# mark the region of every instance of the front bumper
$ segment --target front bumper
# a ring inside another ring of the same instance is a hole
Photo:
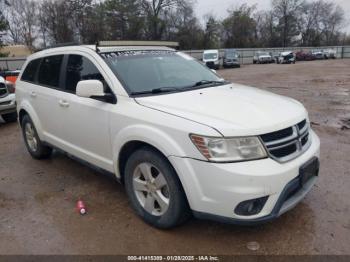
[[[3,114],[13,113],[16,112],[16,101],[15,94],[10,94],[5,97],[1,98],[0,99],[0,115]]]
[[[218,69],[220,65],[219,62],[220,61],[210,61],[205,63],[208,68],[213,69]]]
[[[221,221],[238,224],[255,224],[269,221],[274,219],[296,206],[306,195],[311,189],[317,180],[316,176],[310,180],[299,190],[292,197],[287,200],[285,196],[299,181],[299,173],[300,167],[313,158],[319,158],[320,141],[316,134],[312,131],[310,131],[312,143],[309,149],[299,157],[289,162],[281,164],[270,158],[260,160],[235,163],[221,164],[212,163],[185,158],[171,157],[169,159],[178,173],[183,185],[191,208],[196,217]],[[234,210],[241,202],[268,196],[268,199],[261,211],[257,214],[252,216],[240,216],[235,214]]]
[[[240,63],[237,61],[224,61],[223,64],[224,66],[239,67],[240,67]]]

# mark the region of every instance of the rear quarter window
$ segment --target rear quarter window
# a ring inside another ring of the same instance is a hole
[[[35,82],[35,79],[38,68],[40,64],[41,59],[37,59],[28,63],[28,64],[25,69],[21,78],[22,81]]]

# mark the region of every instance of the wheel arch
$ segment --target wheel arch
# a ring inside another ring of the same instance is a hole
[[[169,156],[186,156],[184,150],[178,143],[175,139],[165,132],[155,127],[146,125],[133,125],[126,128],[117,133],[117,135],[113,139],[113,158],[115,173],[118,179],[122,178],[121,177],[120,168],[120,160],[124,160],[126,151],[129,154],[140,147],[145,146],[151,147],[161,153],[167,160]]]
[[[160,154],[166,158],[168,157],[162,152],[154,146],[149,143],[143,141],[137,140],[133,140],[125,143],[122,147],[119,153],[118,157],[117,166],[118,170],[119,178],[122,183],[124,182],[124,174],[126,163],[128,159],[133,153],[142,148],[149,148],[155,151]]]
[[[19,121],[20,125],[22,125],[22,121],[24,116],[27,115],[30,117],[37,131],[37,133],[40,139],[43,139],[43,135],[41,122],[40,122],[39,118],[30,104],[23,102],[18,109]]]

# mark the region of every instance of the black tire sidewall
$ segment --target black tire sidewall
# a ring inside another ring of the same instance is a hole
[[[136,213],[148,223],[155,227],[165,229],[174,227],[180,224],[186,220],[188,213],[188,206],[186,198],[180,182],[175,171],[166,158],[156,151],[148,148],[143,148],[132,154],[128,160],[125,169],[125,175],[124,179],[126,191],[132,206]],[[133,172],[138,165],[144,162],[149,162],[160,170],[166,179],[168,185],[170,197],[170,203],[167,212],[161,216],[156,216],[152,215],[142,208],[134,192],[133,185]]]

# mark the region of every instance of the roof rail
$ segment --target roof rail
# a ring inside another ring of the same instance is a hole
[[[178,42],[168,41],[99,41],[96,45],[97,49],[99,47],[104,47],[123,46],[163,46],[176,48],[179,47],[179,43]]]

